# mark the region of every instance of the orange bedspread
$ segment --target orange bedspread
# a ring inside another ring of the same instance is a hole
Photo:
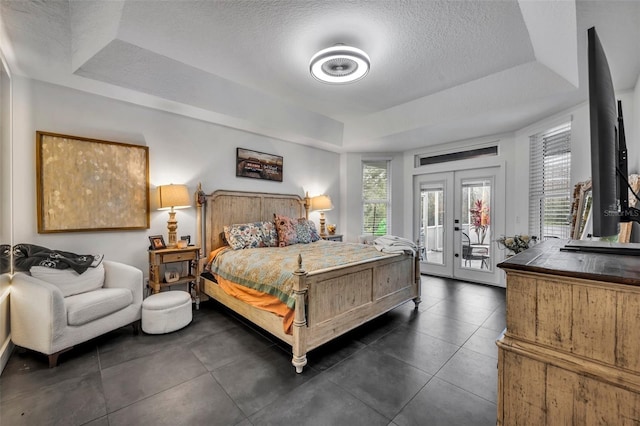
[[[293,290],[294,272],[298,266],[298,256],[302,256],[306,272],[317,271],[357,263],[372,261],[378,258],[398,255],[379,252],[375,247],[360,244],[346,243],[337,243],[321,240],[307,244],[299,244],[283,247],[270,247],[233,250],[226,246],[214,250],[210,253],[206,270],[214,275],[223,291],[251,305],[276,314],[283,318],[283,326],[286,333],[291,334],[294,313],[295,297]]]
[[[219,276],[215,275],[217,281],[220,288],[228,294],[249,304],[256,307],[273,313],[283,318],[283,329],[286,334],[292,334],[292,326],[294,318],[295,310],[288,307],[276,297],[247,287],[239,284],[234,283]]]
[[[286,334],[292,334],[292,326],[295,314],[295,310],[290,308],[276,297],[233,282],[213,273],[219,286],[226,293],[243,301],[251,305],[275,314],[283,318],[283,329]],[[209,255],[207,264],[221,251],[227,246],[213,250]]]

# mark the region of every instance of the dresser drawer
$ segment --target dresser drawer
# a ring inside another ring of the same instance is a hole
[[[195,250],[190,252],[176,253],[172,253],[162,254],[162,263],[177,262],[181,261],[194,260],[196,259],[196,254]]]

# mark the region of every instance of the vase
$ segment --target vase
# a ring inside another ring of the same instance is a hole
[[[486,236],[486,230],[485,228],[477,227],[475,231],[476,232],[477,240],[479,244],[484,244],[484,240]]]

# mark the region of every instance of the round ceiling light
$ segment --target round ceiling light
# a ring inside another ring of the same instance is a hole
[[[313,77],[323,82],[327,83],[340,84],[353,82],[362,78],[368,73],[370,66],[370,58],[365,52],[357,48],[339,44],[322,50],[318,52],[311,58],[310,65],[310,72]]]

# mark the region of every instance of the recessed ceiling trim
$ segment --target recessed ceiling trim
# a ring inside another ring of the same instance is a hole
[[[311,58],[309,67],[311,75],[318,80],[325,83],[336,84],[342,84],[354,82],[361,79],[368,73],[370,66],[370,59],[368,55],[360,49],[353,47],[340,44],[324,49],[318,52]]]

